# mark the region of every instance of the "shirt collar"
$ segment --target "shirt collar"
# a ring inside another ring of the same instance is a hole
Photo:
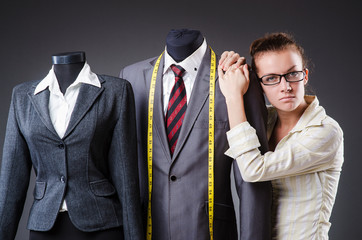
[[[316,126],[320,126],[327,115],[323,107],[319,106],[319,102],[316,96],[314,96],[306,95],[304,98],[308,105],[308,106],[295,126],[290,132],[292,133],[295,132],[300,131],[307,127]],[[268,106],[268,116],[269,114],[268,121],[268,135],[270,135],[273,128],[277,119],[277,112],[274,106]]]
[[[204,40],[200,47],[194,52],[189,56],[181,62],[177,62],[169,55],[167,51],[167,46],[165,49],[165,59],[163,73],[165,74],[172,64],[179,65],[183,67],[187,73],[192,74],[190,75],[195,75],[196,78],[196,74],[207,48],[207,43],[205,37]]]
[[[89,84],[95,86],[99,88],[101,87],[100,81],[95,73],[91,72],[90,66],[89,66],[86,61],[85,63],[77,78],[76,79],[68,88],[75,86],[81,83]],[[47,76],[37,85],[35,89],[34,94],[35,95],[39,93],[49,87],[49,91],[54,92],[60,92],[59,85],[54,71],[54,67],[52,67]]]
[[[326,113],[323,107],[319,106],[319,102],[316,96],[312,96],[308,95],[306,97],[305,95],[305,100],[309,106],[308,106],[304,112],[296,125],[292,130],[292,132],[301,131],[304,127],[318,126],[322,125],[322,121],[327,117]]]

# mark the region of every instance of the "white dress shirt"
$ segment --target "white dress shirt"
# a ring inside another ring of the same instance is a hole
[[[203,43],[198,49],[185,59],[181,62],[177,62],[169,55],[167,51],[167,46],[165,52],[163,75],[163,99],[164,113],[166,116],[170,94],[175,83],[175,77],[174,73],[171,68],[172,63],[173,64],[182,66],[185,70],[185,72],[182,77],[184,82],[186,91],[187,99],[187,104],[190,98],[193,86],[201,63],[205,53],[206,53],[207,47],[206,39],[204,39]]]
[[[51,120],[55,130],[61,139],[64,135],[69,123],[79,92],[82,83],[89,84],[100,88],[101,86],[99,79],[95,73],[91,72],[90,67],[86,62],[83,67],[75,81],[68,87],[64,95],[60,90],[58,82],[54,71],[54,67],[50,70],[48,74],[37,86],[34,92],[34,96],[48,87],[50,92],[49,101],[49,112]],[[60,211],[67,211],[66,201],[64,200]]]

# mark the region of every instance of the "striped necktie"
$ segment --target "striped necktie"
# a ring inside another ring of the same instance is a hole
[[[186,91],[182,76],[185,70],[181,66],[175,65],[171,65],[171,68],[175,75],[175,83],[172,89],[169,100],[166,117],[166,126],[167,134],[171,155],[172,155],[175,149],[177,141],[185,114],[187,106],[187,102]]]

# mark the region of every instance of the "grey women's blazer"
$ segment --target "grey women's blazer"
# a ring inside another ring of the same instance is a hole
[[[69,125],[63,138],[59,138],[53,127],[48,110],[49,92],[48,88],[34,96],[34,91],[39,81],[24,83],[14,87],[5,138],[0,180],[0,240],[7,240],[14,239],[26,196],[29,181],[31,166],[35,169],[36,179],[34,194],[34,201],[29,215],[28,228],[37,231],[46,231],[52,228],[64,198],[66,199],[69,216],[72,222],[78,229],[88,232],[123,226],[125,235],[119,239],[143,239],[137,170],[136,129],[135,123],[134,98],[131,86],[126,80],[105,76],[98,76],[101,83],[101,89],[84,83],[81,87],[79,94]]]
[[[208,216],[208,111],[209,107],[208,100],[209,95],[210,51],[208,50],[203,59],[195,81],[175,151],[172,157],[170,153],[166,135],[165,120],[162,99],[162,86],[163,58],[161,61],[157,77],[155,93],[153,129],[153,175],[152,214],[153,232],[152,239],[159,240],[209,240]],[[215,174],[214,239],[218,240],[237,239],[237,227],[231,191],[230,173],[233,160],[224,154],[228,147],[226,133],[229,129],[225,100],[216,81],[215,102]],[[146,212],[148,199],[147,174],[146,162],[147,158],[147,135],[148,99],[151,76],[157,58],[153,58],[132,65],[125,68],[120,72],[120,77],[129,80],[132,84],[135,95],[138,142],[138,152],[140,172],[141,201],[144,207],[144,221],[146,221]],[[270,238],[270,231],[271,219],[270,215],[271,203],[271,188],[270,183],[253,184],[242,181],[240,173],[236,171],[238,192],[240,197],[241,211],[241,239],[264,240]],[[257,120],[260,125],[264,127],[261,113],[265,107],[263,97],[261,102],[255,98],[253,102],[255,116],[260,116]]]

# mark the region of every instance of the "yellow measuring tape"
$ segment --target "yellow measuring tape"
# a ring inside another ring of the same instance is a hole
[[[209,125],[208,148],[208,198],[209,202],[208,206],[209,210],[209,222],[210,240],[213,240],[213,227],[214,205],[214,115],[215,109],[214,111],[215,88],[216,62],[216,58],[215,54],[210,47],[211,51],[210,77],[209,98]]]
[[[214,112],[215,86],[216,64],[216,57],[214,52],[210,47],[211,53],[210,76],[209,103],[209,121],[208,144],[208,199],[209,203],[208,207],[209,217],[209,223],[210,239],[213,240],[213,227],[214,205]],[[148,122],[147,145],[148,174],[148,184],[149,194],[147,216],[147,240],[152,240],[152,219],[151,208],[152,186],[152,172],[153,134],[153,113],[154,97],[156,81],[158,71],[161,58],[164,52],[163,52],[158,58],[154,67],[151,80],[149,93],[148,114]]]
[[[149,97],[148,112],[148,129],[147,142],[148,176],[148,183],[149,195],[148,199],[147,222],[147,240],[151,240],[152,236],[152,221],[151,208],[152,186],[152,165],[153,159],[152,161],[153,143],[153,113],[154,97],[155,89],[157,74],[161,58],[164,52],[162,52],[162,53],[157,60],[155,66],[153,70],[152,77],[150,85]]]

